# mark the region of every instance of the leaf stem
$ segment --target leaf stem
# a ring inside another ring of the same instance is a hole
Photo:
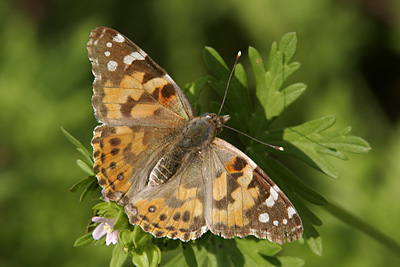
[[[398,256],[400,255],[400,243],[388,236],[383,233],[376,228],[368,224],[337,205],[330,203],[323,207],[326,211],[346,223],[350,225],[371,237],[386,247],[393,252]]]

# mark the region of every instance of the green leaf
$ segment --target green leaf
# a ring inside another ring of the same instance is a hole
[[[281,251],[281,246],[266,240],[260,240],[254,237],[226,239],[208,233],[204,242],[203,238],[198,242],[191,242],[193,243],[192,247],[196,257],[197,265],[200,266],[232,266],[236,267],[249,266],[301,266],[302,260],[294,258],[276,257],[276,254]],[[176,255],[167,266],[175,266],[172,264],[182,264],[182,259]]]
[[[122,245],[128,249],[128,251],[132,249],[134,245],[133,244],[133,231],[126,229],[119,231],[119,236],[118,234],[119,241]],[[114,226],[115,228],[115,225]]]
[[[139,249],[149,243],[154,237],[149,233],[143,231],[140,226],[135,226],[133,232],[133,243],[135,247]]]
[[[83,171],[92,176],[94,176],[97,174],[93,171],[93,167],[88,165],[87,163],[80,159],[77,159],[77,164]]]
[[[280,43],[279,44],[279,50],[282,51],[283,51],[285,58],[284,57],[285,63],[289,63],[290,59],[291,61],[296,52],[297,48],[297,37],[295,32],[289,32],[291,33],[286,33],[281,39]]]
[[[92,183],[94,181],[96,181],[96,177],[92,176],[90,176],[74,184],[69,190],[72,193],[74,193],[78,191],[84,186],[87,184]]]
[[[118,241],[117,243],[114,247],[112,254],[110,265],[110,267],[122,267],[125,262],[128,256],[128,254],[125,250],[124,252],[124,247]]]
[[[96,211],[96,215],[97,213],[100,217],[111,218],[115,218],[118,220],[114,223],[118,223],[117,226],[121,228],[116,228],[118,229],[122,229],[122,224],[127,224],[127,222],[123,222],[123,219],[127,221],[127,217],[123,214],[120,212],[124,213],[124,208],[113,201],[108,202],[104,201],[102,201],[94,206],[92,209]]]
[[[103,213],[101,212],[110,208],[110,206],[108,202],[103,201],[99,203],[94,206],[93,207],[92,209],[96,211],[99,211],[101,213]]]
[[[188,264],[181,250],[179,249],[173,249],[175,250],[171,250],[166,253],[163,253],[162,261],[161,262],[161,266],[166,267],[184,266],[188,266]],[[183,243],[181,242],[180,242],[181,244]],[[197,253],[194,254],[197,255]]]
[[[268,170],[268,176],[276,182],[282,189],[286,188],[290,188],[290,191],[296,192],[301,197],[309,202],[314,204],[323,206],[328,204],[327,200],[322,196],[304,183],[301,179],[280,162],[271,157],[265,156],[259,153],[255,153],[251,151],[248,152],[251,156],[263,169]]]
[[[315,228],[310,224],[305,224],[304,231],[304,236],[308,245],[313,253],[319,256],[322,256],[323,249],[321,236],[319,234]]]
[[[268,263],[262,255],[266,255],[271,257],[281,251],[281,246],[277,244],[270,242],[266,240],[259,240],[252,237],[241,239],[236,239],[236,243],[239,250],[243,253],[244,259],[244,266],[275,266]]]
[[[93,180],[89,185],[83,192],[81,195],[80,200],[80,202],[82,202],[86,200],[99,188],[99,184],[98,184],[97,180]]]
[[[279,46],[275,43],[272,46],[267,70],[265,65],[259,52],[252,47],[249,47],[249,55],[256,81],[256,95],[258,100],[256,103],[256,114],[258,115],[252,118],[259,120],[262,112],[267,121],[269,121],[281,114],[283,110],[296,100],[306,89],[306,85],[301,83],[294,84],[282,89],[284,83],[290,75],[292,75],[300,66],[298,62],[289,63],[296,51],[297,47],[297,38],[295,33],[288,33],[282,37]],[[255,127],[253,133],[258,133],[260,125],[259,121],[250,123]],[[261,125],[268,125],[266,122]]]
[[[114,224],[114,230],[119,230],[127,228],[129,223],[128,218],[124,210],[120,210],[122,211],[119,211],[118,215]]]
[[[182,247],[183,255],[185,259],[186,263],[189,267],[196,267],[198,266],[195,255],[193,249],[191,245],[191,243],[182,243]]]
[[[85,235],[80,237],[75,241],[74,246],[76,247],[85,246],[90,244],[94,242],[94,240],[92,236],[92,233],[89,233]]]
[[[187,97],[192,104],[194,108],[197,113],[200,113],[200,110],[196,110],[199,109],[199,108],[197,104],[199,95],[204,88],[207,83],[207,77],[203,77],[198,79],[194,82],[187,84],[184,89],[184,92]]]
[[[231,123],[240,122],[233,126],[239,129],[244,130],[247,115],[253,112],[251,101],[247,85],[247,78],[246,73],[242,65],[238,64],[236,67],[234,74],[229,85],[229,90],[224,107],[224,114],[226,110],[236,120]],[[216,77],[209,77],[208,79],[209,83],[222,98],[225,94],[230,73],[231,72],[227,65],[217,51],[207,46],[204,50],[204,57],[207,66]]]
[[[79,141],[69,133],[62,127],[61,128],[62,133],[67,137],[67,139],[76,147],[77,151],[81,154],[82,158],[83,156],[82,160],[88,164],[86,165],[93,166],[93,162],[91,154],[81,143],[80,141]]]
[[[366,141],[359,137],[347,135],[351,128],[347,127],[343,129],[329,132],[325,130],[332,127],[335,122],[335,118],[332,116],[326,116],[319,119],[308,122],[298,126],[287,128],[280,132],[284,140],[290,143],[290,145],[284,145],[285,149],[285,153],[289,154],[302,160],[314,168],[323,172],[329,176],[334,178],[338,178],[338,173],[330,163],[322,157],[322,154],[327,154],[343,160],[347,159],[343,152],[359,153],[359,154],[368,152],[370,150],[370,146]]]
[[[159,248],[157,246],[149,244],[142,248],[142,251],[138,252],[134,252],[133,259],[132,257],[132,262],[136,265],[142,267],[156,267],[160,264],[161,260],[161,252]]]
[[[222,80],[227,80],[227,77],[229,77],[229,69],[227,65],[223,59],[216,50],[210,47],[206,46],[203,52],[203,55],[206,65],[211,72],[215,75],[217,79]]]

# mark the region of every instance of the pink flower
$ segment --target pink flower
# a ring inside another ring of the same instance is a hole
[[[95,217],[91,218],[93,222],[100,222],[100,223],[95,229],[92,233],[92,235],[95,240],[99,240],[101,238],[106,234],[106,244],[107,246],[111,244],[111,243],[116,244],[118,239],[118,230],[113,231],[114,222],[115,224],[115,219],[109,219],[101,217]]]
[[[101,189],[103,190],[101,192],[104,199],[104,201],[108,202],[109,204],[110,200],[106,195],[105,189]]]

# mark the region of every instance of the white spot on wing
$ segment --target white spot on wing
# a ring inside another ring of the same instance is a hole
[[[267,223],[269,220],[269,214],[267,213],[263,213],[259,215],[258,220],[262,223]]]
[[[287,221],[288,223],[287,219],[283,219],[283,224],[286,225],[287,225]]]
[[[265,201],[268,207],[270,207],[274,206],[275,202],[271,193],[270,196],[265,200],[267,201]]]
[[[135,60],[144,60],[145,58],[139,53],[135,51],[136,52],[133,52],[129,55],[125,56],[123,60],[124,63],[129,65],[130,64]]]
[[[270,193],[274,200],[276,201],[278,198],[278,194],[274,187],[271,187],[270,189]],[[279,191],[279,188],[278,189]]]
[[[107,42],[106,45],[107,47],[111,48],[112,47],[112,43],[111,42]]]
[[[273,223],[276,227],[277,226],[279,225],[279,222],[276,220],[274,220]]]
[[[120,34],[118,33],[117,35],[113,37],[113,39],[115,42],[119,42],[120,43],[124,42],[125,38]]]
[[[107,58],[108,57],[110,56],[110,52],[109,51],[105,51],[104,54]]]
[[[118,65],[118,63],[114,61],[112,61],[112,60],[108,62],[107,65],[108,70],[113,72],[114,71],[115,71]]]
[[[296,212],[294,208],[293,207],[289,207],[287,210],[289,219],[291,219],[292,218],[295,213],[296,215]]]

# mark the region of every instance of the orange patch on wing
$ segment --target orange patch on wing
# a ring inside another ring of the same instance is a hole
[[[226,196],[227,192],[227,174],[224,172],[222,172],[221,176],[217,177],[214,182],[213,187],[213,199],[218,201],[222,199]]]
[[[213,209],[212,214],[212,219],[213,223],[217,223],[219,222],[225,224],[226,224],[228,220],[228,216],[227,215],[228,211],[227,210],[223,210]]]
[[[104,88],[105,97],[103,98],[102,102],[105,103],[125,103],[129,97],[136,101],[142,96],[143,92],[143,90],[139,89],[125,89],[109,87],[110,88]]]
[[[233,173],[238,172],[234,167],[234,165],[236,161],[236,157],[232,157],[230,161],[225,164],[225,166],[226,170],[230,173]]]
[[[145,132],[143,131],[139,131],[134,133],[134,139],[132,143],[131,150],[133,153],[138,154],[146,150],[148,146],[148,144],[144,144],[143,141],[143,137],[145,137]]]
[[[133,76],[134,77],[128,76],[124,76],[124,77],[120,83],[119,87],[123,88],[132,89],[141,89],[142,91],[143,87],[141,82],[143,79],[144,75],[145,74],[140,72],[136,72],[132,74]]]
[[[192,198],[194,198],[196,195],[198,188],[187,188],[182,185],[181,184],[175,194],[175,197],[179,200],[186,200]]]
[[[231,207],[235,210],[246,210],[254,206],[255,204],[254,200],[251,194],[250,194],[241,188],[239,188],[234,191],[234,192],[231,193],[232,198],[236,200],[232,204],[227,205],[229,206],[233,206]]]
[[[253,170],[250,165],[247,165],[243,170],[243,175],[237,178],[237,181],[241,187],[246,188],[247,188],[253,178],[252,176]]]
[[[137,104],[132,108],[131,113],[132,117],[137,118],[141,118],[154,116],[154,112],[158,109],[160,108],[160,106],[156,104]]]
[[[151,94],[158,88],[162,88],[163,86],[168,84],[168,83],[164,78],[158,77],[156,78],[151,79],[144,84],[143,83],[143,88],[148,92]]]

